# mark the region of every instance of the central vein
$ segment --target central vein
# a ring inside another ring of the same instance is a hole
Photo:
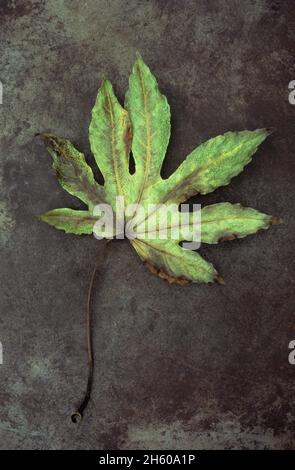
[[[111,124],[111,142],[113,165],[114,170],[115,178],[118,194],[123,195],[123,194],[119,173],[117,158],[116,142],[116,138],[115,131],[116,131],[115,127],[114,110],[113,112],[112,102],[110,97],[108,93],[107,92],[108,107],[110,116]]]
[[[144,175],[143,183],[141,189],[137,202],[138,205],[141,200],[145,188],[146,188],[149,171],[150,164],[151,160],[151,129],[150,114],[148,108],[147,97],[147,93],[144,81],[140,67],[138,67],[139,76],[140,80],[143,98],[145,121],[146,141],[145,145],[146,151],[146,157]]]

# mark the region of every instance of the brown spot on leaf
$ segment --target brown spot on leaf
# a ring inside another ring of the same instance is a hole
[[[124,142],[126,150],[126,154],[129,155],[131,146],[132,136],[132,130],[131,125],[132,124],[128,123],[124,138]]]
[[[187,279],[183,277],[175,277],[171,276],[164,271],[163,269],[159,268],[148,262],[143,263],[146,265],[150,272],[156,275],[162,279],[166,280],[169,284],[173,284],[174,283],[180,285],[186,285],[190,283],[191,282]]]
[[[66,142],[65,140],[53,135],[54,134],[50,134],[42,133],[44,134],[39,134],[39,135],[47,147],[51,148],[53,151],[59,155],[63,153],[65,154],[66,152]]]
[[[218,243],[222,243],[226,241],[230,241],[235,239],[238,238],[237,234],[232,234],[230,235],[221,237],[218,239]]]

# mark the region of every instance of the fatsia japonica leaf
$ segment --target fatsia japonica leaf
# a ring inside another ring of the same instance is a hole
[[[97,164],[104,177],[105,185],[106,200],[115,208],[115,200],[116,196],[120,195],[125,197],[128,202],[129,198],[130,184],[129,163],[129,159],[131,140],[131,126],[128,114],[118,101],[115,95],[111,84],[108,80],[104,80],[98,93],[95,105],[92,111],[92,117],[89,130],[89,137],[91,148]]]
[[[174,202],[181,203],[193,196],[199,194],[206,194],[211,192],[221,186],[227,185],[233,177],[238,175],[250,161],[258,146],[271,133],[266,129],[260,129],[253,131],[229,132],[213,138],[202,144],[190,153],[185,160],[173,174],[166,180],[161,180],[151,188],[147,195],[148,200],[157,199],[164,203]]]
[[[227,202],[205,206],[201,211],[202,228],[201,239],[203,243],[215,244],[223,241],[232,240],[236,238],[242,238],[248,235],[256,233],[259,229],[268,229],[270,225],[274,225],[280,223],[280,219],[260,212],[252,208],[244,207],[239,204],[231,204]]]
[[[76,210],[65,208],[61,208],[59,209],[55,209],[39,216],[39,219],[56,228],[63,230],[67,233],[71,233],[79,235],[84,234],[93,234],[93,227],[97,219],[91,212],[87,211]]]
[[[135,210],[131,214],[126,211],[123,218],[126,234],[132,224],[136,236],[129,240],[140,257],[151,271],[169,282],[175,282],[182,285],[190,281],[197,282],[222,281],[212,264],[202,258],[200,254],[181,246],[181,242],[191,240],[193,232],[201,227],[201,242],[213,244],[246,236],[280,222],[279,219],[250,208],[227,202],[202,207],[199,223],[190,214],[181,232],[177,232],[172,220],[168,219],[166,239],[161,238],[157,225],[152,239],[147,229],[153,217],[160,218],[160,206],[173,204],[177,207],[191,197],[200,194],[207,194],[222,186],[227,185],[233,177],[237,176],[251,160],[258,147],[271,132],[266,128],[252,131],[230,132],[215,137],[200,145],[190,153],[174,173],[167,179],[161,178],[161,169],[170,137],[170,109],[166,97],[161,94],[156,79],[139,55],[133,66],[125,101],[125,110],[120,104],[109,81],[104,80],[99,90],[92,114],[89,130],[89,137],[92,153],[104,179],[104,185],[99,185],[95,180],[92,172],[83,155],[68,141],[50,134],[44,134],[43,138],[53,158],[53,166],[63,188],[88,206],[88,210],[56,209],[43,214],[40,218],[49,224],[68,233],[81,234],[93,234],[95,224],[99,218],[93,210],[96,205],[103,203],[110,204],[118,217],[117,196],[123,197],[125,205],[133,204]],[[135,170],[132,175],[129,170],[130,150],[135,161]]]
[[[42,137],[53,159],[53,168],[62,187],[69,193],[82,201],[91,209],[104,200],[104,188],[95,181],[91,167],[86,163],[84,155],[75,148],[68,140],[49,134],[43,134]]]
[[[129,113],[132,125],[133,136],[132,143],[132,152],[135,163],[135,174],[133,178],[133,183],[135,191],[133,201],[139,204],[151,186],[159,180],[162,163],[164,159],[170,136],[170,108],[166,98],[160,93],[156,79],[140,57],[138,57],[133,67],[129,82],[129,89],[126,94],[125,105]]]
[[[176,282],[182,285],[186,284],[190,281],[197,282],[210,282],[214,280],[222,282],[220,277],[212,264],[206,261],[196,252],[180,247],[178,243],[174,240],[152,240],[144,241],[136,238],[132,243],[139,256],[147,265],[151,272],[166,280],[170,283]]]

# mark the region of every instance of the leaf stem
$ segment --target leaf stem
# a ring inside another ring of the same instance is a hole
[[[98,263],[96,263],[92,272],[92,273],[88,290],[87,300],[86,317],[87,346],[88,362],[88,375],[86,391],[84,396],[79,406],[76,411],[71,414],[71,420],[74,424],[80,422],[83,418],[83,413],[86,408],[91,397],[92,388],[93,384],[94,362],[93,346],[92,323],[91,306],[92,294],[95,277],[98,269]],[[110,239],[106,243],[104,248],[106,248]]]

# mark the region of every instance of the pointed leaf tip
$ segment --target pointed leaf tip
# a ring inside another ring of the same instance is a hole
[[[99,88],[104,89],[109,87],[112,88],[112,84],[110,80],[106,77],[103,77],[101,83],[101,87]]]
[[[136,51],[135,56],[136,56],[136,60],[141,59],[139,60],[143,60],[141,55],[139,51]]]
[[[273,225],[280,225],[284,223],[283,219],[279,217],[275,216],[273,216],[270,221],[270,224]]]
[[[225,282],[222,276],[217,273],[214,278],[214,280],[217,284],[221,285],[225,285]]]
[[[270,135],[277,131],[278,130],[274,127],[268,127],[270,128],[266,128],[264,129],[268,136],[269,135]]]

